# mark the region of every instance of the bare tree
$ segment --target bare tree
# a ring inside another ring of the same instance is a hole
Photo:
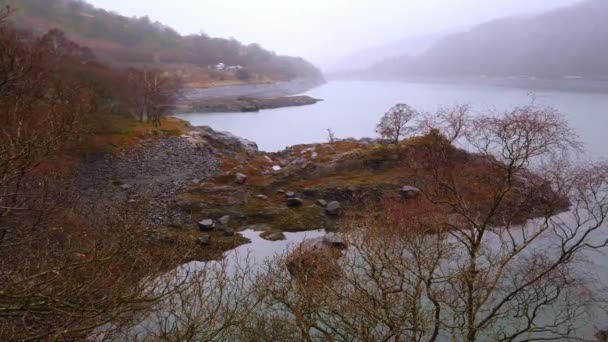
[[[141,122],[145,119],[152,123],[156,126],[160,126],[162,117],[168,114],[173,109],[181,87],[181,81],[178,79],[159,69],[145,69],[141,70],[130,70],[128,78],[130,86],[135,95],[132,101],[132,110]]]
[[[459,103],[449,106],[441,107],[435,114],[425,114],[421,119],[418,125],[417,131],[422,134],[427,134],[433,130],[438,130],[447,138],[450,143],[454,143],[457,140],[465,135],[468,127],[466,125],[470,123],[470,104],[466,103]]]
[[[312,274],[305,278],[315,286],[300,287],[301,280],[289,273],[285,266],[288,255],[269,266],[262,280],[261,294],[266,299],[257,322],[275,322],[264,327],[259,323],[261,340],[276,338],[267,329],[278,326],[287,338],[314,341],[412,341],[465,340],[520,341],[573,339],[578,338],[588,306],[596,300],[585,273],[580,271],[582,260],[588,251],[606,247],[608,240],[599,233],[608,215],[608,165],[600,163],[581,165],[569,162],[568,151],[579,151],[580,145],[561,115],[551,108],[523,106],[501,114],[492,113],[467,120],[467,146],[476,153],[463,153],[436,129],[430,133],[432,143],[423,150],[424,157],[408,161],[408,172],[423,196],[413,200],[389,199],[378,207],[380,215],[370,215],[351,222],[345,236],[351,248],[339,259],[339,277],[328,279]]]
[[[413,128],[408,125],[420,114],[413,108],[406,104],[398,104],[393,107],[382,117],[380,122],[377,126],[376,131],[382,138],[386,139],[395,144],[397,144],[400,140],[402,138],[413,132]]]

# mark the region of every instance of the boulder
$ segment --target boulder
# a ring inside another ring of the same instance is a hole
[[[201,236],[203,237],[199,237],[196,242],[199,246],[206,246],[210,245],[211,239],[211,237],[209,236]]]
[[[318,199],[316,202],[319,206],[323,207],[327,207],[328,203],[327,201],[322,199]]]
[[[260,235],[261,239],[262,238],[269,241],[278,241],[285,240],[286,238],[284,233],[280,232],[265,232]]]
[[[295,197],[293,197],[287,199],[287,206],[290,207],[298,207],[302,205],[303,204],[303,200],[299,198]]]
[[[241,173],[237,173],[235,177],[235,182],[240,185],[244,185],[247,180],[249,178],[245,175]]]
[[[411,199],[415,198],[419,196],[421,192],[420,189],[417,188],[412,186],[403,186],[401,190],[401,196],[405,199]]]
[[[335,201],[328,203],[325,209],[326,213],[331,216],[341,216],[343,212],[342,207],[340,203],[336,201]]]
[[[201,221],[198,223],[199,230],[207,232],[212,231],[214,230],[216,225],[215,224],[214,220],[210,219],[206,219]]]
[[[288,199],[291,198],[295,198],[296,196],[295,192],[291,191],[287,191],[285,194]]]
[[[219,225],[223,227],[228,227],[229,223],[231,218],[230,215],[224,215],[226,216],[222,216],[218,221]]]

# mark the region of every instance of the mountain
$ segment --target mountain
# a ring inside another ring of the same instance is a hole
[[[418,57],[401,57],[375,65],[367,73],[376,75],[448,77],[473,76],[501,77],[510,76],[531,76],[548,78],[559,77],[580,77],[589,78],[608,77],[608,13],[608,0],[588,0],[572,6],[557,9],[538,15],[522,17],[513,17],[496,20],[474,27],[469,31],[447,36],[433,45],[424,53]]]
[[[334,73],[352,70],[362,70],[372,65],[393,59],[405,55],[414,56],[419,55],[426,51],[430,46],[441,38],[447,34],[433,34],[407,37],[359,50],[343,56],[327,61],[322,65],[324,71]]]
[[[197,73],[210,78],[226,78],[207,71],[210,67],[222,62],[226,65],[243,66],[248,73],[241,73],[240,77],[247,77],[253,74],[267,80],[289,80],[297,78],[307,78],[322,79],[321,73],[315,66],[301,58],[278,55],[255,44],[245,45],[234,39],[213,38],[203,34],[182,36],[171,28],[158,22],[151,21],[148,17],[130,18],[95,7],[81,0],[10,0],[8,4],[17,9],[13,19],[14,24],[26,30],[41,34],[52,28],[58,28],[65,32],[69,38],[81,45],[88,46],[105,62],[121,66],[136,66],[140,64],[160,64],[173,67],[177,64],[184,73]]]

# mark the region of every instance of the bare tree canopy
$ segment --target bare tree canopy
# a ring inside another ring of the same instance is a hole
[[[393,107],[382,117],[380,122],[377,126],[376,131],[382,138],[396,144],[403,138],[413,132],[413,128],[408,125],[420,114],[413,108],[406,104],[398,104]]]

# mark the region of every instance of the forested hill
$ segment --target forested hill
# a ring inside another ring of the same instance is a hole
[[[320,71],[310,63],[301,58],[278,55],[255,44],[245,45],[234,39],[213,38],[203,34],[182,36],[171,28],[158,22],[151,21],[148,17],[130,18],[95,7],[81,0],[9,0],[9,4],[17,10],[13,17],[13,22],[19,27],[42,34],[52,28],[58,28],[67,33],[68,37],[82,45],[90,47],[101,59],[113,64],[131,66],[153,63],[175,66],[180,65],[182,71],[189,72],[198,70],[199,76],[222,79],[223,75],[205,75],[202,69],[208,70],[210,66],[220,63],[230,66],[243,66],[247,72],[242,72],[239,78],[249,78],[255,76],[269,80],[289,80],[297,78],[306,78],[323,79]]]
[[[587,0],[572,6],[558,9],[536,16],[506,18],[489,22],[478,26],[467,32],[447,36],[435,44],[419,57],[404,57],[381,63],[372,68],[371,72],[378,74],[416,76],[487,76],[491,77],[512,76],[563,77],[573,76],[589,78],[608,77],[608,71],[608,0]]]

